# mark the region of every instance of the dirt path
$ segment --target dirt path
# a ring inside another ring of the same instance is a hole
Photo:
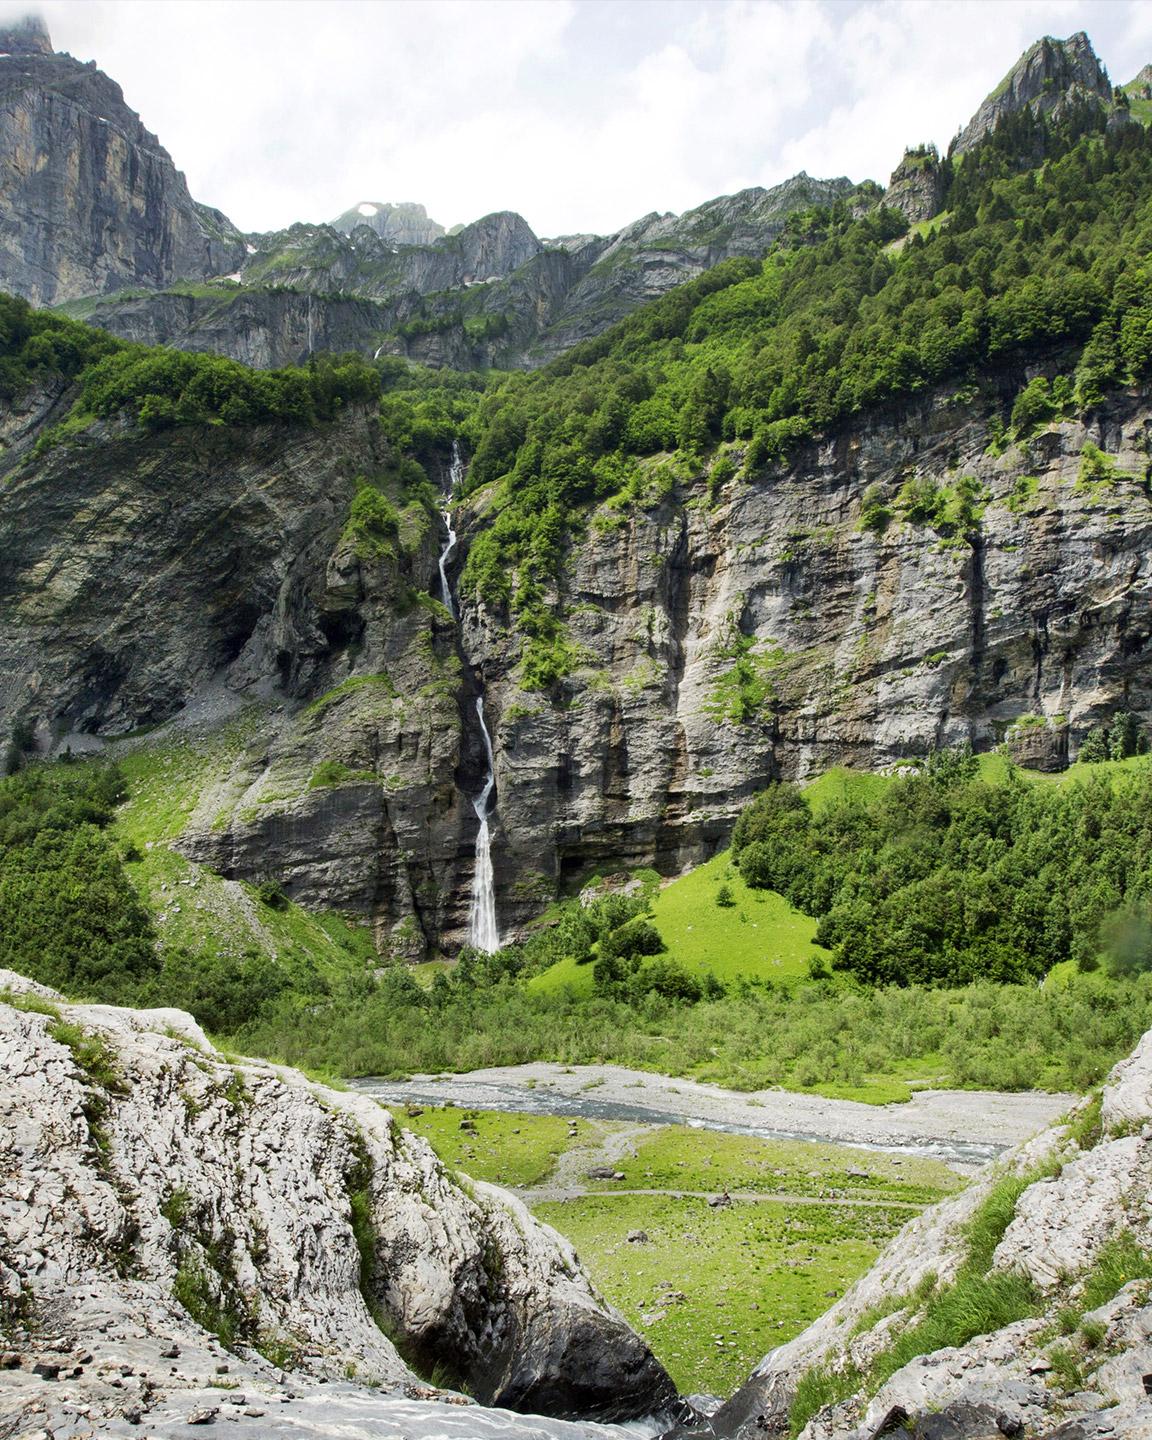
[[[731,1203],[780,1203],[792,1206],[807,1206],[867,1208],[893,1208],[918,1213],[925,1208],[923,1203],[904,1200],[864,1197],[801,1195],[787,1192],[764,1192],[726,1191]],[[661,1188],[594,1190],[584,1186],[561,1190],[550,1185],[535,1189],[514,1191],[528,1205],[543,1202],[563,1202],[594,1196],[601,1198],[662,1196],[682,1199],[691,1198],[709,1201],[718,1199],[718,1192]]]
[[[651,1133],[653,1126],[643,1124],[615,1124],[595,1120],[585,1122],[585,1127],[573,1144],[560,1155],[544,1185],[517,1192],[528,1201],[563,1201],[591,1193],[585,1183],[589,1171],[599,1167],[615,1169],[622,1159],[637,1155],[635,1141]]]

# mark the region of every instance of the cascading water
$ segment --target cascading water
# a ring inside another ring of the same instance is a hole
[[[500,944],[496,915],[490,829],[488,815],[489,803],[495,787],[494,751],[485,719],[483,696],[476,697],[475,709],[485,749],[486,769],[484,784],[472,802],[479,824],[474,853],[474,872],[468,931],[468,944],[488,954],[498,949]],[[449,475],[449,488],[441,514],[446,530],[446,541],[440,553],[438,566],[443,603],[454,621],[458,618],[451,588],[447,568],[457,543],[457,535],[452,522],[451,499],[462,481],[465,467],[458,444],[454,440]]]
[[[452,515],[450,505],[452,495],[458,485],[463,473],[463,465],[458,445],[454,440],[452,463],[450,469],[450,486],[444,509],[440,512],[446,528],[446,542],[439,556],[439,572],[443,602],[453,620],[458,618],[447,574],[447,565],[456,547],[457,535],[452,523]]]
[[[493,869],[491,859],[488,805],[495,783],[493,748],[485,720],[483,698],[478,696],[476,700],[476,711],[484,743],[487,767],[484,785],[472,803],[479,822],[479,829],[476,840],[473,888],[469,919],[469,943],[479,950],[490,953],[498,949],[500,944],[495,905]]]

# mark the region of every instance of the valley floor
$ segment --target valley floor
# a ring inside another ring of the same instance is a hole
[[[703,1083],[608,1065],[563,1066],[541,1062],[513,1066],[498,1066],[454,1075],[415,1075],[408,1082],[370,1078],[353,1082],[354,1087],[389,1103],[419,1102],[472,1106],[478,1109],[687,1125],[772,1138],[809,1140],[903,1150],[963,1167],[979,1165],[1050,1124],[1075,1101],[1070,1094],[919,1089],[906,1104],[877,1105],[771,1088],[745,1093]]]
[[[798,1334],[871,1265],[886,1243],[913,1214],[958,1189],[989,1159],[1044,1128],[1066,1109],[1072,1097],[1033,1093],[923,1091],[910,1104],[881,1107],[778,1091],[747,1094],[617,1067],[536,1064],[401,1081],[363,1080],[354,1087],[394,1107],[401,1123],[428,1138],[447,1165],[514,1189],[536,1214],[572,1241],[597,1285],[646,1339],[683,1391],[728,1395],[763,1353]]]

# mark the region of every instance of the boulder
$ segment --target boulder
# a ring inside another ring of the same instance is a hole
[[[297,1072],[257,1062],[231,1063],[161,1013],[53,1002],[60,1016],[92,1038],[98,1066],[72,1050],[40,988],[35,1011],[0,1002],[0,1303],[23,1315],[51,1315],[53,1331],[90,1346],[101,1374],[111,1354],[128,1363],[124,1375],[164,1375],[164,1386],[180,1386],[172,1358],[190,1381],[223,1373],[249,1397],[289,1365],[304,1386],[355,1377],[396,1395],[421,1382],[412,1367],[449,1376],[485,1403],[556,1415],[628,1419],[672,1401],[675,1389],[646,1346],[594,1291],[569,1244],[496,1186],[453,1180],[424,1141],[400,1129],[386,1110],[366,1097],[313,1085]],[[62,1377],[63,1361],[36,1356],[35,1373]],[[89,1368],[69,1362],[68,1377],[87,1379]],[[15,977],[0,971],[0,991],[13,989]]]

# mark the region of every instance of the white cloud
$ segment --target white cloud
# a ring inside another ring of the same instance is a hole
[[[1038,35],[1087,28],[1115,78],[1126,80],[1152,55],[1152,8],[1131,0],[673,0],[218,0],[43,0],[55,43],[110,73],[187,174],[194,194],[251,230],[331,217],[361,200],[421,200],[446,225],[501,208],[519,209],[540,234],[614,229],[648,210],[679,210],[746,185],[775,183],[793,172],[885,179],[906,144],[930,138],[943,146],[1025,47]]]

